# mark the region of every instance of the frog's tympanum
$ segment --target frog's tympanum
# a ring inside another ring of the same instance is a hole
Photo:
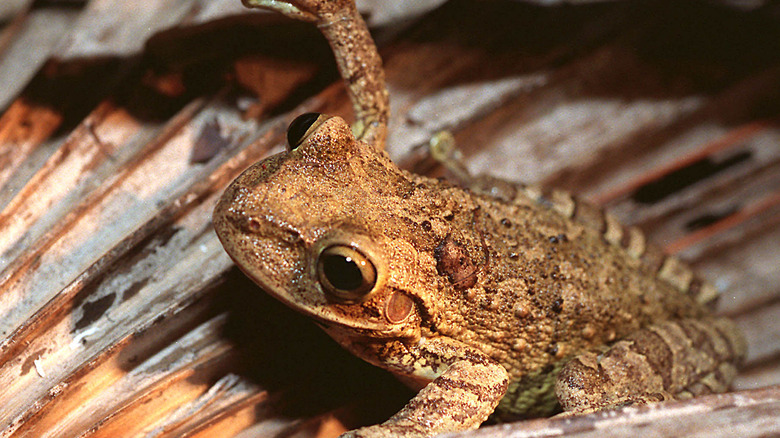
[[[287,150],[251,166],[229,186],[215,209],[213,224],[226,250],[244,272],[273,296],[313,319],[350,352],[389,371],[420,391],[402,410],[382,424],[349,432],[350,437],[423,436],[478,427],[492,413],[497,419],[548,414],[561,410],[578,413],[726,390],[746,349],[743,337],[729,320],[712,316],[708,306],[718,294],[684,264],[647,243],[637,229],[624,227],[599,209],[559,191],[512,184],[485,177],[464,182],[467,188],[402,171],[383,152],[388,110],[381,62],[366,27],[350,0],[244,0],[250,6],[262,7],[316,23],[332,45],[355,108],[357,122],[352,129],[342,118],[306,113],[290,123]]]

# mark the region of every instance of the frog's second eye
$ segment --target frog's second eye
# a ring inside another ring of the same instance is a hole
[[[293,119],[288,128],[287,133],[288,149],[293,150],[297,148],[310,133],[316,129],[326,117],[322,114],[318,113],[305,113]]]
[[[350,246],[340,245],[333,245],[326,248],[320,253],[317,263],[317,278],[325,293],[338,300],[354,302],[365,299],[377,283],[377,273],[376,269],[369,259],[356,249]]]

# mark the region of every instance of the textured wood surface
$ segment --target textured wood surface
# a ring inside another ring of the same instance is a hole
[[[0,275],[0,436],[332,436],[345,428],[383,420],[407,400],[411,393],[388,375],[347,355],[309,322],[269,298],[233,268],[210,227],[211,208],[226,184],[248,165],[281,147],[287,123],[299,112],[314,110],[350,116],[348,104],[326,44],[315,29],[271,15],[243,10],[239,1],[93,1],[8,2],[1,11],[0,63]],[[423,145],[438,129],[452,129],[473,171],[561,187],[607,207],[624,222],[640,226],[651,239],[691,262],[722,290],[719,311],[733,316],[749,338],[749,357],[732,394],[581,418],[533,420],[462,435],[513,434],[524,436],[631,434],[665,434],[675,425],[685,425],[685,436],[733,430],[743,437],[777,434],[780,391],[780,34],[778,7],[756,1],[754,9],[738,10],[703,2],[599,3],[547,8],[518,2],[457,0],[414,3],[363,2],[385,60],[392,102],[389,152],[397,162],[418,172],[439,176]]]

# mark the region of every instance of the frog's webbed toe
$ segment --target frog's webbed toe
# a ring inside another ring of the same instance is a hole
[[[555,390],[563,410],[582,413],[630,405],[674,399],[683,399],[702,394],[725,391],[736,374],[736,367],[743,360],[745,353],[745,341],[730,321],[723,319],[687,319],[678,321],[669,321],[647,327],[614,344],[604,354],[584,353],[574,358],[564,366],[558,377]]]

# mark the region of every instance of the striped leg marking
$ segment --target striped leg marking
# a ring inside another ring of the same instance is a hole
[[[701,320],[689,319],[665,322],[647,327],[616,343],[602,354],[588,353],[575,357],[562,370],[556,383],[556,394],[564,411],[589,412],[629,404],[687,398],[701,394],[725,391],[735,376],[737,367],[744,358],[746,351],[745,340],[730,320],[713,318]]]
[[[430,437],[440,433],[474,429],[487,419],[508,389],[508,375],[504,367],[475,350],[466,348],[466,355],[452,356],[455,341],[445,339],[428,341],[422,352],[424,360],[436,362],[444,365],[446,369],[426,386],[400,411],[384,423],[348,432],[341,437],[383,438],[388,437]]]

